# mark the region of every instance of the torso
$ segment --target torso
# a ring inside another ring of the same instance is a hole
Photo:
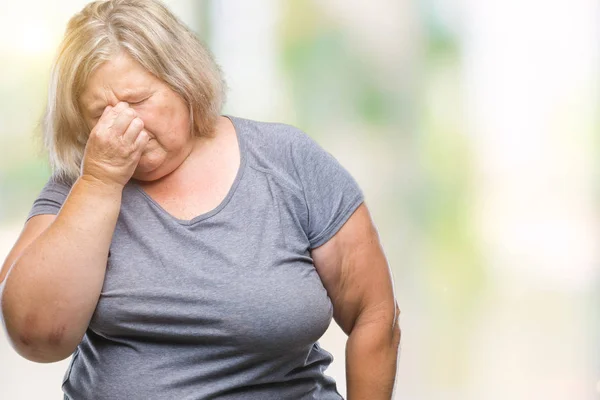
[[[68,399],[92,398],[99,400],[134,398],[225,398],[233,400],[264,399],[305,399],[340,400],[334,381],[323,373],[332,360],[332,356],[316,343],[332,322],[333,307],[309,254],[307,203],[286,150],[295,131],[286,127],[240,119],[234,119],[241,147],[241,160],[231,155],[231,146],[212,147],[191,163],[205,177],[227,178],[227,174],[219,174],[227,165],[242,162],[231,188],[219,185],[219,179],[203,179],[193,174],[181,174],[188,187],[178,186],[174,180],[169,183],[173,188],[159,192],[147,187],[153,198],[134,184],[124,186],[121,208],[111,243],[103,287],[87,331],[64,377],[62,387]],[[208,196],[192,187],[196,184],[223,187],[222,191],[204,189],[219,198],[229,191],[213,211]],[[68,195],[69,188],[55,184],[43,196],[51,199],[60,187],[60,205]],[[190,221],[177,220],[171,217],[189,217],[207,210],[203,215]],[[236,168],[231,167],[229,180]],[[178,200],[168,203],[169,196]]]
[[[228,118],[221,117],[217,126],[217,132],[214,138],[202,143],[198,139],[198,144],[189,156],[184,165],[180,167],[166,179],[162,179],[157,183],[138,182],[139,186],[156,202],[166,211],[174,217],[181,220],[190,220],[197,216],[213,210],[225,199],[236,177],[240,164],[239,145],[235,129]]]

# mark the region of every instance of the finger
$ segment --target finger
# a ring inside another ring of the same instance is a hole
[[[113,107],[109,105],[107,109],[110,107],[104,119],[108,122],[108,126],[110,126],[114,120],[118,117],[120,113],[127,109],[129,107],[128,103],[124,102],[119,102]]]
[[[99,118],[96,124],[96,131],[102,131],[110,127],[115,119],[123,109],[127,108],[128,104],[124,102],[120,102],[114,107],[109,105],[104,108],[103,114]]]
[[[123,135],[123,141],[128,144],[130,143],[134,143],[139,134],[142,130],[144,126],[143,122],[140,118],[136,117],[131,122]]]
[[[129,107],[128,103],[124,102],[118,102],[114,107],[109,105],[105,108],[105,112],[103,114],[100,118],[100,120],[103,118],[111,121],[115,119],[121,112]]]
[[[129,104],[126,102],[122,102],[124,101],[117,103],[113,109],[113,114],[115,117],[123,111],[128,108],[129,108]]]
[[[145,130],[141,130],[138,135],[135,141],[134,145],[136,149],[136,152],[141,153],[142,153],[148,143],[150,139],[149,135],[148,134]]]
[[[118,115],[110,126],[109,128],[113,135],[122,136],[125,132],[136,115],[135,111],[131,108],[127,108],[122,111]]]
[[[109,105],[107,105],[104,110],[102,115],[101,115],[99,119],[101,119],[105,117],[112,111],[113,107]]]

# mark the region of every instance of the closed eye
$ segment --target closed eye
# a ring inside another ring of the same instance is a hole
[[[147,100],[150,97],[147,97],[139,101],[135,102],[129,102],[130,105],[136,105],[141,103]]]

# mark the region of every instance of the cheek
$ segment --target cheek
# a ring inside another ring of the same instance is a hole
[[[164,116],[160,111],[154,108],[146,107],[139,107],[135,109],[138,117],[144,122],[144,129],[150,134],[151,138],[156,138],[165,132],[165,126],[167,126]]]
[[[166,147],[173,147],[181,144],[187,141],[190,137],[189,128],[189,119],[187,113],[181,113],[181,111],[171,107],[162,107],[153,109],[147,108],[141,108],[136,111],[138,115],[144,122],[144,129],[149,133],[150,137],[155,139],[162,145]]]

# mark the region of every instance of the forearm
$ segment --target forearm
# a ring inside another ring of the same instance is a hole
[[[116,187],[108,187],[99,183],[80,178],[74,185],[60,212],[50,226],[22,252],[13,264],[10,272],[3,283],[0,300],[2,318],[7,332],[16,350],[28,358],[43,362],[64,358],[79,342],[85,332],[97,303],[104,280],[108,251],[120,209],[121,191]]]
[[[400,328],[396,325],[393,330],[390,323],[372,323],[357,326],[352,331],[348,339],[346,347],[347,400],[390,400],[392,397],[396,373],[400,335]]]

